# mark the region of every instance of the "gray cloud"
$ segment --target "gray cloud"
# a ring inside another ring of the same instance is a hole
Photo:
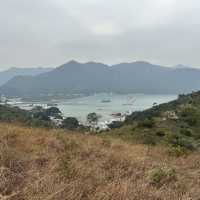
[[[144,60],[159,64],[168,65],[173,65],[181,63],[200,67],[200,62],[199,58],[200,46],[199,40],[200,30],[199,21],[200,15],[199,11],[200,7],[200,2],[193,0],[155,0],[153,1],[145,0],[62,0],[0,0],[1,5],[0,10],[0,69],[12,66],[55,66],[72,59],[76,59],[80,61],[86,61],[93,60],[108,63],[113,63],[127,61]]]

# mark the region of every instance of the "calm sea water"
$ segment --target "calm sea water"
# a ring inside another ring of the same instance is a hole
[[[156,95],[134,94],[129,94],[125,95],[115,94],[95,94],[95,95],[73,99],[60,101],[58,104],[58,108],[62,111],[65,117],[71,116],[72,117],[76,117],[79,121],[84,122],[86,121],[86,117],[88,113],[95,112],[100,115],[101,115],[100,121],[107,121],[113,118],[110,114],[116,113],[120,113],[125,114],[128,112],[139,111],[144,110],[153,106],[154,103],[160,104],[163,103],[168,102],[177,98],[177,95]],[[105,101],[107,102],[102,102]]]
[[[96,112],[101,117],[99,121],[102,122],[109,121],[113,119],[112,114],[118,113],[125,114],[130,113],[134,111],[141,111],[146,109],[152,107],[154,103],[159,104],[168,102],[177,98],[177,95],[157,95],[135,94],[106,94],[97,94],[85,97],[75,98],[74,99],[56,100],[57,106],[62,112],[65,117],[76,117],[80,122],[85,123],[87,115],[92,112]],[[29,106],[33,102],[24,102],[16,105],[22,108],[30,110],[33,106]],[[39,102],[32,105],[35,106],[42,106],[47,109],[47,102]]]

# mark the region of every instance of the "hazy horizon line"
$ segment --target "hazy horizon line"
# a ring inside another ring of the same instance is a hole
[[[85,61],[81,61],[77,59],[72,59],[60,64],[59,64],[52,66],[46,66],[42,65],[34,66],[14,66],[8,67],[1,69],[1,66],[0,68],[0,72],[3,72],[12,69],[38,69],[43,68],[43,69],[47,68],[51,68],[54,69],[66,64],[69,64],[71,62],[76,62],[81,64],[96,63],[105,65],[109,66],[113,66],[121,64],[128,64],[140,62],[147,63],[151,65],[154,65],[162,67],[173,68],[190,68],[199,69],[199,67],[198,66],[194,66],[182,64],[168,65],[157,64],[155,63],[143,60],[139,60],[127,61],[116,62],[112,64],[111,64],[104,62],[93,60]]]

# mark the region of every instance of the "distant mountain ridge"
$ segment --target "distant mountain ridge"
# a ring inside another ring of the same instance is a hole
[[[158,94],[175,93],[173,94],[182,93],[188,93],[200,89],[200,70],[193,68],[171,68],[140,61],[129,63],[123,63],[110,66],[100,63],[93,62],[81,63],[75,61],[71,61],[50,71],[34,76],[17,76],[9,81],[0,88],[0,93],[10,96],[35,96],[53,94],[63,94],[86,93],[105,92],[128,93],[150,93]]]
[[[41,74],[41,73],[45,73],[52,70],[52,68],[44,68],[40,67],[36,68],[18,68],[12,67],[7,70],[3,71],[0,72],[0,86],[4,84],[8,81],[16,76],[24,76],[28,75],[33,76]]]

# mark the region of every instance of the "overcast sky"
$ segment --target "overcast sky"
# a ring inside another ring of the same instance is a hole
[[[200,1],[196,0],[0,0],[0,70],[11,66],[22,67],[51,66],[56,66],[66,62],[72,59],[84,62],[92,60],[111,64],[121,62],[128,62],[138,60],[148,61],[156,64],[169,65],[183,64],[200,67]]]

